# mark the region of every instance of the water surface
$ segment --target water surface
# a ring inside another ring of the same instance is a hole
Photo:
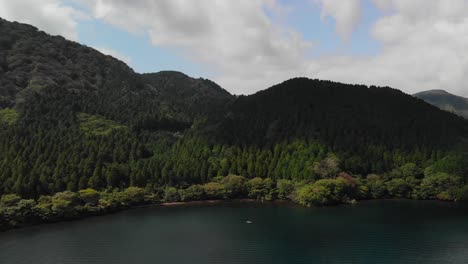
[[[176,264],[195,263],[216,264],[229,263],[236,264],[289,263],[428,263],[468,263],[468,208],[451,203],[412,201],[371,201],[352,206],[344,206],[328,208],[305,208],[288,204],[268,203],[264,204],[250,203],[231,203],[136,209],[110,215],[90,218],[78,221],[37,226],[0,233],[0,264],[15,263],[55,264],[70,263],[82,264],[107,263],[165,263]],[[247,225],[247,220],[254,222]]]

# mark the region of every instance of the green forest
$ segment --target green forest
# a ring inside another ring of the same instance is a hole
[[[468,199],[468,121],[395,89],[383,87],[344,84],[329,81],[295,78],[249,96],[233,96],[210,80],[191,78],[179,72],[163,72],[139,75],[122,62],[80,44],[45,34],[32,26],[0,20],[0,229],[114,211],[131,206],[167,202],[232,199],[290,200],[306,206],[321,206],[351,203],[365,199],[405,198],[463,201]]]

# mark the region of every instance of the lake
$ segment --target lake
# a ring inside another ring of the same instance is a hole
[[[168,263],[172,264],[199,263],[213,264],[232,263],[260,264],[265,263],[419,263],[468,263],[468,208],[457,204],[429,201],[370,201],[352,205],[324,208],[306,208],[286,203],[247,203],[233,202],[229,203],[145,208],[130,210],[110,215],[90,218],[78,221],[36,226],[0,233],[0,263],[64,264],[125,263]],[[252,221],[252,225],[245,222]]]

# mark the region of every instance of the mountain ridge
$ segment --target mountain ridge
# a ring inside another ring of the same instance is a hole
[[[425,91],[417,93],[412,95],[423,100],[441,109],[449,112],[454,113],[467,119],[468,119],[468,98],[452,94],[444,90],[428,90],[430,91]]]
[[[157,73],[138,74],[122,62],[92,49],[59,37],[50,36],[32,27],[0,20],[0,186],[0,194],[15,193],[25,197],[37,198],[66,190],[75,191],[91,188],[99,191],[135,187],[146,188],[152,192],[171,186],[183,187],[215,181],[218,176],[237,174],[249,178],[286,179],[300,181],[312,181],[335,176],[341,171],[348,172],[357,178],[365,178],[367,174],[378,173],[392,180],[393,172],[409,162],[420,170],[443,171],[464,178],[465,172],[459,168],[464,141],[468,136],[468,122],[460,117],[446,112],[393,88],[346,84],[305,78],[294,78],[249,96],[234,96],[212,81],[201,78],[195,79],[176,71],[164,71]]]
[[[65,113],[80,111],[104,116],[123,123],[142,123],[157,120],[169,120],[174,123],[192,123],[195,119],[208,112],[203,105],[210,107],[213,102],[220,100],[214,107],[218,109],[235,98],[217,85],[209,81],[191,78],[181,73],[171,72],[164,72],[149,74],[137,74],[123,62],[93,49],[65,39],[59,36],[51,36],[31,26],[0,20],[0,30],[3,34],[0,38],[0,64],[3,68],[0,72],[0,108],[14,107],[20,111],[29,112],[54,112],[58,109]],[[66,103],[56,101],[36,105],[35,102],[42,100],[49,101],[52,94],[57,97],[64,97],[63,101],[70,100]],[[166,78],[171,75],[178,75],[177,81],[185,82],[181,85],[173,85],[174,78]],[[133,111],[139,113],[139,117],[129,113]],[[32,111],[26,109],[39,107]],[[198,93],[203,90],[203,97]],[[39,116],[32,116],[33,121]],[[176,89],[168,89],[169,85]]]

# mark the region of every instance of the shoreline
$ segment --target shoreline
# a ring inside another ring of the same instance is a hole
[[[263,202],[259,200],[244,198],[246,199],[237,199],[223,200],[219,199],[217,200],[204,200],[196,201],[176,202],[167,202],[156,204],[143,205],[136,207],[138,208],[159,207],[172,207],[188,205],[192,205],[211,204],[216,204],[234,202],[246,203],[250,203]],[[265,202],[272,202],[281,201],[279,200],[276,200],[272,201],[263,201]]]
[[[270,203],[281,202],[281,201],[285,202],[285,200],[263,201],[252,199],[245,198],[243,199],[219,200],[204,200],[196,201],[176,202],[150,203],[149,204],[133,205],[101,211],[97,211],[90,213],[81,214],[73,217],[68,217],[58,218],[47,221],[39,221],[24,223],[14,227],[0,228],[0,233],[6,232],[27,227],[45,225],[58,223],[63,222],[68,222],[77,221],[92,217],[96,217],[108,215],[130,210],[149,208],[168,207],[190,206],[193,205],[202,205],[228,203],[234,202],[243,203],[262,203],[266,202]]]
[[[290,204],[296,206],[302,206],[289,200],[260,200],[245,198],[239,198],[241,199],[217,200],[202,200],[196,201],[174,202],[168,202],[136,205],[132,205],[123,207],[83,214],[72,217],[57,218],[49,221],[41,221],[25,223],[17,226],[4,229],[0,228],[0,233],[7,232],[28,227],[53,224],[63,222],[68,222],[84,220],[85,218],[104,216],[119,213],[124,211],[149,208],[180,207],[185,206],[204,205],[228,203],[257,203],[264,204],[262,203],[277,204]],[[390,198],[388,199],[375,199],[361,200],[356,203],[340,204],[335,206],[352,205],[356,205],[363,202],[378,201],[397,201],[401,200],[416,201],[431,201],[444,203],[461,204],[455,201],[433,200],[419,200],[400,198]],[[333,206],[324,206],[322,207],[314,207],[317,208],[335,207]]]

